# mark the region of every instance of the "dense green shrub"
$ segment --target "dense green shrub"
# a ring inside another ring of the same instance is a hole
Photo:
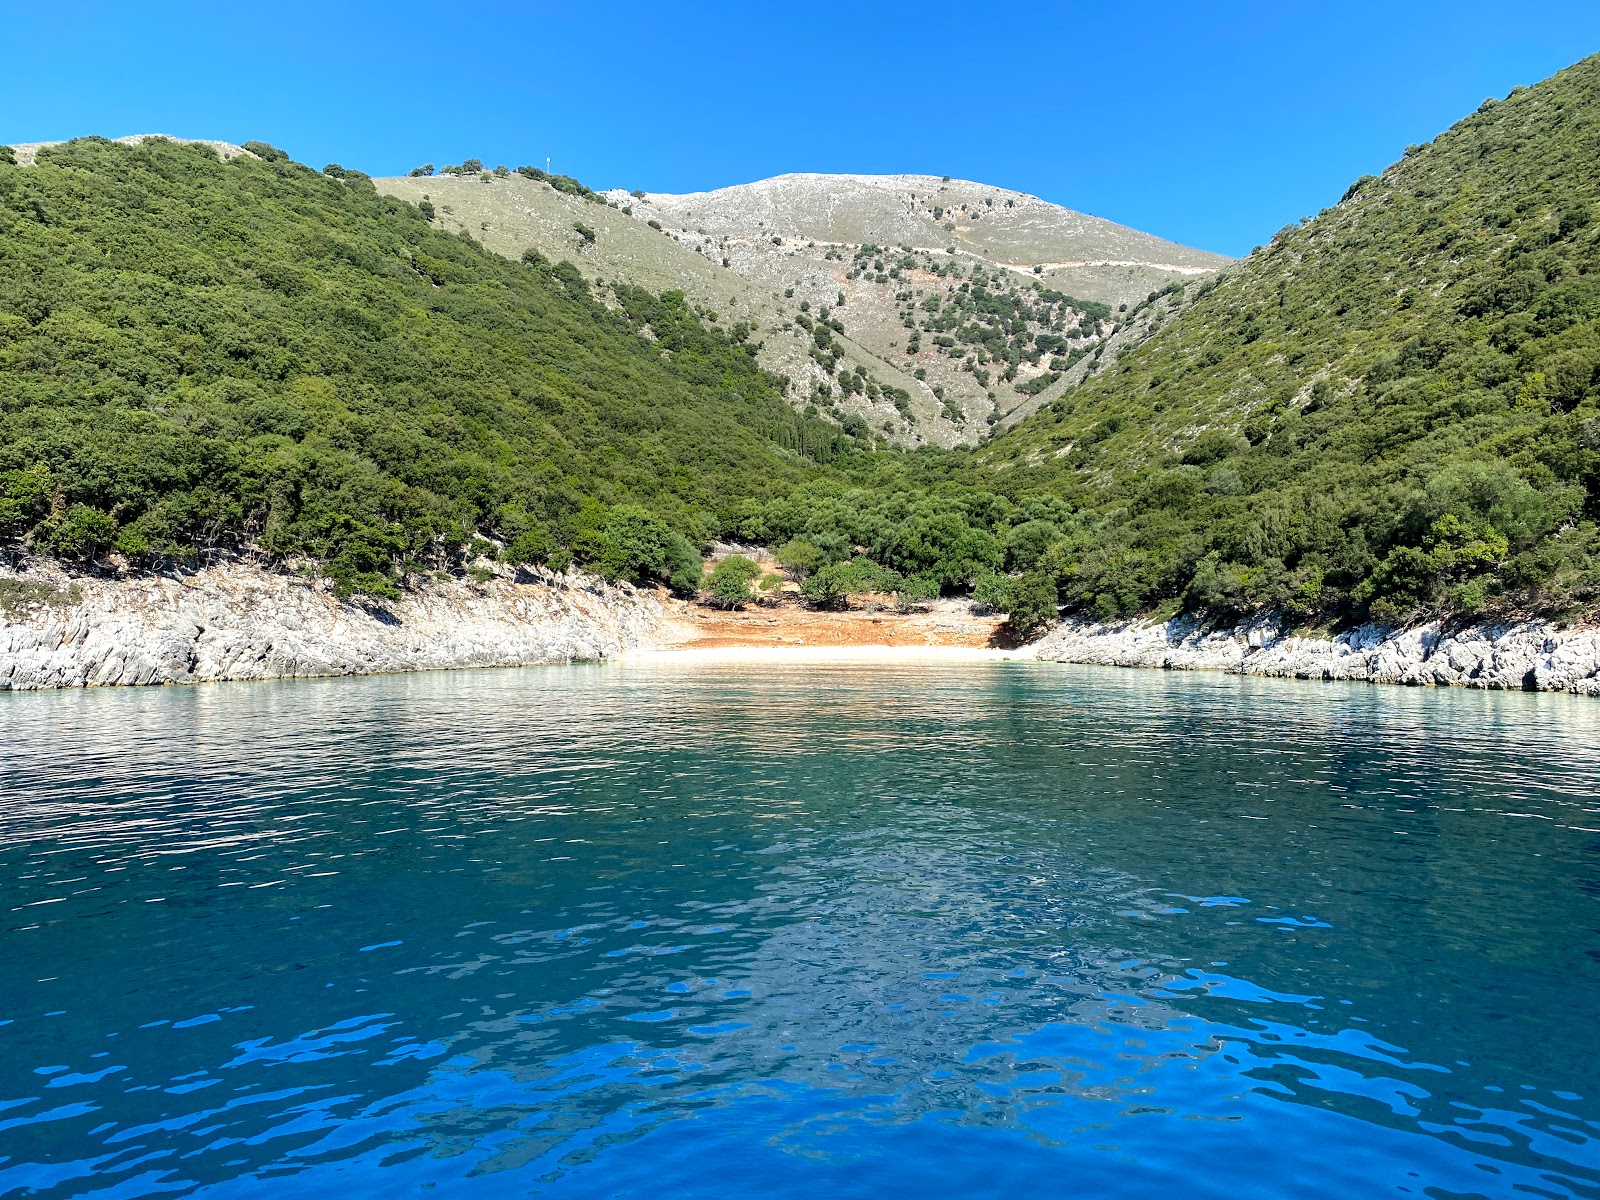
[[[913,576],[906,578],[901,578],[893,589],[898,609],[903,612],[908,612],[938,598],[942,592],[937,579],[926,576]]]
[[[575,547],[582,561],[596,565],[607,578],[626,580],[638,583],[656,582],[665,584],[681,594],[690,594],[697,590],[701,580],[702,564],[699,552],[687,538],[644,509],[633,506],[620,506],[610,511],[598,527],[579,536]]]
[[[722,608],[739,608],[751,598],[751,583],[763,574],[760,566],[749,558],[738,555],[731,555],[721,560],[706,577],[705,591],[708,602]]]
[[[1003,613],[1010,610],[1013,594],[1013,580],[1008,576],[993,572],[982,574],[975,582],[971,592],[972,603],[985,610]]]
[[[1201,286],[1158,334],[965,461],[959,479],[1012,496],[1053,492],[1077,511],[1045,557],[1064,602],[1106,618],[1182,603],[1218,616],[1273,609],[1297,618],[1402,620],[1425,613],[1577,612],[1600,604],[1600,570],[1592,553],[1600,514],[1600,245],[1591,215],[1600,201],[1600,59],[1592,58],[1469,117],[1380,176],[1359,180],[1340,203],[1307,223],[1290,227],[1219,281]]]
[[[898,577],[893,577],[877,564],[863,556],[827,564],[808,577],[801,585],[802,594],[808,601],[822,608],[841,608],[850,596],[895,590],[902,582]]]
[[[1058,589],[1055,581],[1048,573],[1041,571],[1029,571],[1013,581],[1007,610],[1011,627],[1018,637],[1025,639],[1030,638],[1046,629],[1058,619]]]
[[[854,444],[836,432],[820,438],[781,400],[781,383],[755,366],[745,330],[708,329],[681,298],[618,287],[619,310],[601,306],[569,263],[509,262],[430,228],[411,205],[378,195],[364,175],[319,175],[263,148],[223,164],[209,147],[152,140],[136,147],[86,138],[41,150],[38,167],[0,166],[0,534],[67,557],[94,557],[115,548],[137,561],[179,560],[211,548],[251,544],[274,554],[318,560],[343,590],[391,591],[412,568],[448,566],[475,535],[501,539],[520,556],[558,563],[573,553],[623,578],[662,580],[688,591],[699,584],[697,544],[717,532],[719,510],[743,498],[780,495],[815,467],[774,438],[839,457]],[[615,508],[648,512],[665,530],[648,554],[606,540],[631,536],[605,516]]]
[[[267,161],[274,162],[281,162],[288,161],[289,157],[287,153],[265,142],[253,140],[243,143],[242,148]]]
[[[791,539],[776,549],[776,557],[780,565],[794,578],[802,581],[831,561],[830,556],[815,544],[801,539]]]

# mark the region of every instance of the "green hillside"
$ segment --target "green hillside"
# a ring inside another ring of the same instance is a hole
[[[1600,508],[1600,58],[1590,58],[1535,87],[1485,105],[1429,145],[1413,147],[1383,177],[1358,180],[1341,202],[1309,222],[1289,227],[1225,276],[1195,288],[1187,307],[1150,340],[966,462],[961,476],[1015,495],[1044,490],[1066,499],[1076,512],[1044,563],[1066,602],[1108,616],[1182,606],[1223,614],[1270,608],[1341,621],[1370,614],[1387,621],[1425,612],[1571,612],[1593,607],[1600,596],[1595,524]]]
[[[209,146],[156,140],[128,146],[91,138],[40,149],[33,167],[0,150],[0,536],[67,558],[89,559],[114,551],[136,564],[190,558],[205,547],[243,547],[321,562],[343,587],[387,594],[407,571],[449,565],[481,534],[504,540],[516,557],[562,562],[570,553],[628,575],[668,577],[692,556],[689,544],[717,533],[719,510],[739,499],[777,494],[856,444],[834,426],[801,417],[782,401],[778,381],[757,368],[743,328],[710,329],[677,297],[617,285],[608,309],[568,263],[512,262],[431,227],[415,206],[377,193],[366,176],[332,167],[320,175],[261,145],[224,163]]]
[[[456,569],[490,548],[515,561],[592,564],[613,576],[697,583],[696,550],[716,536],[773,544],[819,604],[862,590],[965,590],[1011,613],[1023,632],[1053,619],[1057,604],[1106,618],[1187,609],[1221,619],[1261,611],[1332,624],[1446,614],[1592,614],[1600,597],[1600,59],[1592,59],[1478,112],[1218,277],[1169,285],[1117,319],[1150,338],[1104,355],[1101,372],[1074,386],[1074,353],[1100,358],[1066,298],[1029,290],[1030,314],[974,269],[948,301],[894,314],[951,352],[1015,357],[1020,336],[1064,360],[1041,411],[978,450],[889,450],[856,412],[835,423],[794,412],[758,361],[748,325],[701,318],[684,299],[613,279],[596,291],[569,262],[513,261],[429,224],[419,208],[333,166],[318,174],[261,145],[223,161],[208,146],[87,139],[37,150],[37,166],[0,165],[0,541],[74,559],[157,565],[225,546],[320,568],[347,590],[386,593],[420,570]],[[839,328],[819,306],[806,320]]]

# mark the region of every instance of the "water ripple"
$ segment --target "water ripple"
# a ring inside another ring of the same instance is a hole
[[[791,671],[627,665],[206,688],[0,696],[0,865],[6,926],[0,964],[0,1194],[71,1197],[437,1192],[557,1196],[989,1196],[1025,1189],[1107,1197],[1600,1196],[1600,1108],[1594,997],[1600,993],[1600,704],[1568,697],[1418,691],[1012,664]]]

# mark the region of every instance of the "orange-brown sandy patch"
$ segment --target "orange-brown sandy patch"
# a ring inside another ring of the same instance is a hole
[[[981,648],[1001,645],[997,635],[1002,623],[999,617],[972,615],[964,602],[944,601],[925,612],[902,614],[892,610],[831,612],[813,610],[789,603],[771,607],[752,606],[742,611],[726,612],[676,600],[667,602],[670,624],[665,647],[689,649],[718,649],[732,647],[808,647],[927,646]]]

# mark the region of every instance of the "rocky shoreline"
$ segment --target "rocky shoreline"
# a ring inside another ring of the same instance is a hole
[[[485,571],[478,577],[428,579],[394,602],[368,603],[337,599],[325,581],[234,560],[188,572],[118,576],[72,573],[46,560],[0,561],[0,691],[372,674],[419,670],[526,665],[612,658],[630,651],[672,648],[674,625],[652,593],[577,573]],[[1410,685],[1567,692],[1600,697],[1600,627],[1528,622],[1449,627],[1434,623],[1399,630],[1367,625],[1329,637],[1297,633],[1269,617],[1222,628],[1182,616],[1165,622],[1064,620],[1034,643],[1002,655],[1046,661]]]
[[[663,610],[652,595],[626,585],[612,586],[590,576],[504,572],[477,579],[429,580],[397,601],[365,604],[338,599],[325,582],[235,561],[184,573],[138,575],[120,578],[67,573],[52,563],[33,561],[0,566],[0,691],[349,675],[450,668],[524,665],[607,658],[652,642]]]
[[[1163,622],[1131,621],[1108,623],[1066,619],[1028,648],[1028,655],[1039,660],[1181,670],[1201,670],[1304,679],[1343,680],[1419,686],[1456,686],[1494,690],[1558,691],[1600,697],[1600,627],[1560,627],[1542,621],[1451,627],[1433,623],[1398,630],[1368,625],[1328,637],[1299,635],[1270,617],[1218,629],[1186,616]]]

